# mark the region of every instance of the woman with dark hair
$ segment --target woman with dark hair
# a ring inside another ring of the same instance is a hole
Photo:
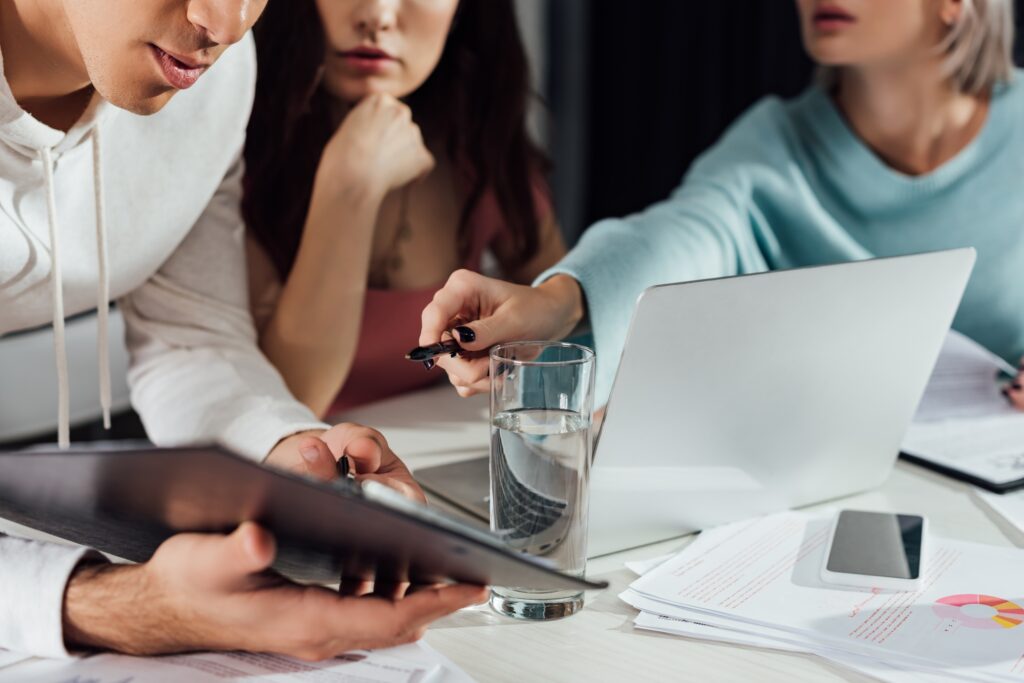
[[[528,138],[525,123],[529,91],[527,62],[510,0],[279,0],[271,2],[255,31],[260,69],[245,155],[247,170],[243,208],[248,227],[251,301],[263,351],[279,369],[294,395],[320,415],[423,386],[434,378],[401,357],[418,335],[421,311],[453,271],[463,268],[479,271],[486,252],[494,256],[503,276],[525,284],[559,260],[565,251],[543,181],[547,160]]]

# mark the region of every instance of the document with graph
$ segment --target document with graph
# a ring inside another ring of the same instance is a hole
[[[771,639],[785,649],[848,653],[898,666],[971,680],[1024,680],[1024,550],[933,538],[921,590],[910,592],[888,592],[876,589],[846,589],[823,583],[820,576],[832,515],[789,512],[731,525],[686,548],[680,554],[637,580],[622,598],[651,614],[680,618]]]

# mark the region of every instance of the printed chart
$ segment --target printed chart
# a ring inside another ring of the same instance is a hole
[[[1019,626],[1024,620],[1024,608],[1013,602],[998,597],[979,594],[957,594],[938,599],[933,607],[936,614],[942,619],[956,619],[965,627],[979,629],[1009,629]]]

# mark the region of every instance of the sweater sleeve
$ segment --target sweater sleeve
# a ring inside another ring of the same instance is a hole
[[[251,459],[262,460],[279,440],[297,432],[326,427],[311,411],[292,397],[279,373],[259,350],[248,303],[244,241],[244,226],[239,207],[244,163],[238,158],[197,223],[166,263],[146,283],[119,301],[126,323],[126,340],[131,359],[129,378],[133,402],[153,443],[166,446],[214,442]]]
[[[635,303],[645,289],[655,285],[727,276],[764,270],[767,266],[752,225],[749,183],[741,171],[712,171],[708,168],[717,164],[698,164],[671,197],[627,218],[602,220],[588,229],[576,247],[558,264],[541,275],[536,282],[541,282],[557,274],[568,274],[580,283],[586,299],[588,317],[594,336],[597,359],[595,406],[606,404],[623,348]]]
[[[64,644],[62,625],[65,587],[73,570],[84,558],[103,560],[101,555],[83,548],[31,541],[0,535],[0,648],[43,657],[69,657]]]

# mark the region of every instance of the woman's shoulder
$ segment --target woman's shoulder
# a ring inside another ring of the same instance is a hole
[[[1005,106],[1017,112],[1024,110],[1024,69],[1016,68],[1013,71],[1009,80],[996,86],[992,95],[992,101],[997,104]]]
[[[798,121],[814,95],[814,87],[795,98],[787,99],[774,95],[764,97],[751,106],[728,127],[716,143],[705,152],[693,166],[697,172],[726,169],[733,173],[741,173],[750,165],[761,167],[789,164],[796,153],[795,146],[799,144]]]

